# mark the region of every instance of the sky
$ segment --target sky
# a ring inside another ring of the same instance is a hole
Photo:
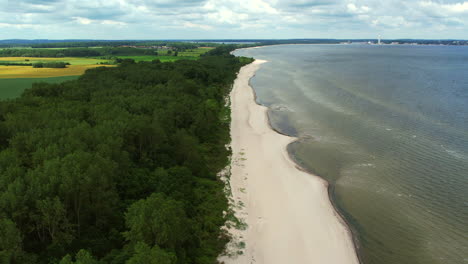
[[[443,39],[468,39],[468,1],[451,0],[260,0],[81,0],[0,0],[0,39],[194,39],[274,39],[297,38],[376,38],[380,35],[383,39],[408,38]]]

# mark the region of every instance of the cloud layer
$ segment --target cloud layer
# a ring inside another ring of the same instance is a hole
[[[385,38],[449,38],[468,39],[468,1],[448,0],[384,0],[235,0],[74,0],[0,0],[0,39],[15,38],[49,38],[53,39],[76,38],[105,39],[191,39],[214,38],[374,38],[379,35]]]

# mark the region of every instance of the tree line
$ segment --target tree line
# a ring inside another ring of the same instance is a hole
[[[225,101],[237,72],[248,60],[223,53],[216,56],[205,56],[197,61],[180,60],[173,63],[123,61],[117,68],[100,67],[88,70],[79,79],[58,84],[36,83],[18,99],[0,102],[0,263],[54,263],[171,264],[197,263],[212,264],[223,250],[230,237],[220,228],[225,224],[228,202],[223,190],[224,186],[216,174],[227,165],[230,152],[226,147],[229,141],[229,109]]]
[[[0,61],[0,65],[3,66],[31,66],[34,64],[30,63],[16,62],[6,62]]]
[[[89,41],[67,42],[41,43],[29,45],[33,48],[73,48],[80,47],[84,48],[93,47],[115,47],[127,45],[146,46],[165,46],[172,47],[176,49],[181,50],[194,49],[198,47],[215,47],[219,45],[215,43],[202,43],[186,42],[178,41],[180,42],[160,41],[146,41]]]
[[[105,47],[101,48],[75,48],[53,49],[13,49],[15,48],[7,49],[0,49],[0,57],[58,57],[56,58],[65,57],[88,57],[129,55],[127,56],[148,55],[155,55],[156,50],[148,49],[140,49],[128,47]]]
[[[71,64],[67,62],[53,61],[51,62],[40,62],[32,63],[32,67],[35,68],[66,68],[68,64],[69,65]]]

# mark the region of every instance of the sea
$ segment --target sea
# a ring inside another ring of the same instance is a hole
[[[330,198],[336,209],[344,218],[352,231],[361,263],[369,264],[468,264],[468,46],[360,45],[280,45],[236,50],[235,55],[267,60],[250,81],[256,93],[258,103],[267,106],[271,125],[280,132],[298,137],[298,141],[289,146],[290,155],[301,166],[328,181]]]

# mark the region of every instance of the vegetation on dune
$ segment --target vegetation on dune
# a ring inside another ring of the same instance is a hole
[[[213,52],[219,56],[205,56],[197,61],[180,60],[173,63],[123,61],[117,68],[102,67],[90,70],[78,79],[58,84],[36,83],[18,99],[0,102],[0,263],[129,263],[208,264],[215,263],[227,240],[227,235],[221,228],[226,220],[223,212],[228,211],[228,202],[217,174],[228,162],[229,151],[225,146],[229,141],[228,110],[225,101],[239,68],[250,60],[241,60],[225,52]]]

